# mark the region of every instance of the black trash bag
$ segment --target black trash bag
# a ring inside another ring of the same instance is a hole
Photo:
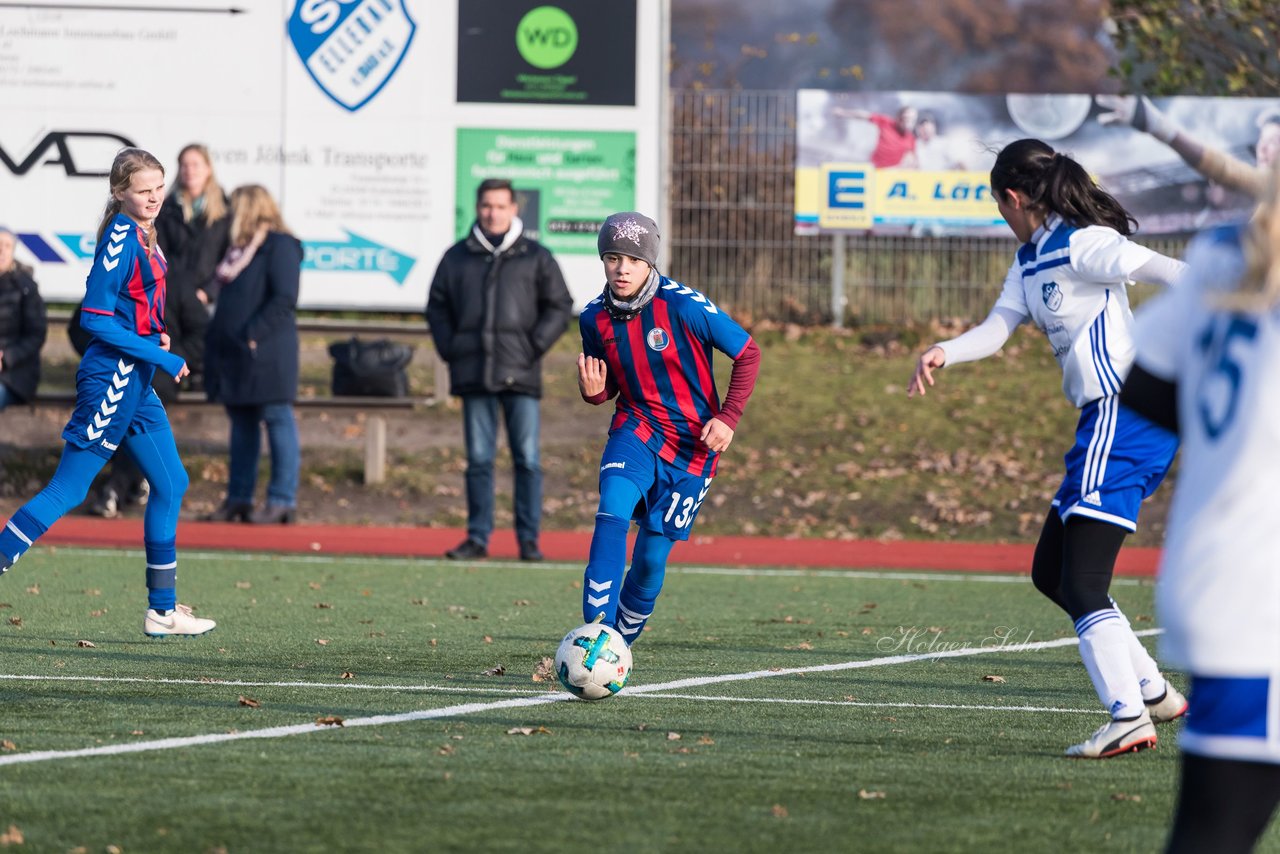
[[[385,339],[362,341],[356,336],[349,340],[330,344],[329,352],[334,361],[332,381],[332,395],[337,396],[408,397],[409,388],[406,368],[412,359],[414,348],[410,345]]]

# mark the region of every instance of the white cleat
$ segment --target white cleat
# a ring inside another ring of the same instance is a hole
[[[151,637],[184,636],[196,636],[205,634],[216,627],[216,621],[195,616],[189,606],[179,604],[165,616],[152,609],[147,610],[144,620],[144,633]]]
[[[1153,723],[1165,723],[1178,719],[1186,714],[1188,707],[1188,702],[1186,697],[1170,684],[1166,682],[1166,688],[1165,693],[1155,700],[1146,702],[1146,707]]]
[[[1157,735],[1150,715],[1145,709],[1139,717],[1129,720],[1113,720],[1102,726],[1086,741],[1069,747],[1066,752],[1066,756],[1076,758],[1089,758],[1096,759],[1107,758],[1156,746]]]

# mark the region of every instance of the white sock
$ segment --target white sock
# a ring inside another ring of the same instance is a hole
[[[1134,637],[1117,610],[1109,608],[1089,613],[1077,620],[1075,626],[1079,639],[1081,657],[1099,698],[1113,719],[1127,719],[1136,717],[1145,711],[1142,695],[1131,659],[1128,639]]]
[[[1139,683],[1144,702],[1151,702],[1159,699],[1167,689],[1167,684],[1159,669],[1159,667],[1140,640],[1134,633],[1127,618],[1111,598],[1112,607],[1119,615],[1128,631],[1128,646],[1131,662]]]

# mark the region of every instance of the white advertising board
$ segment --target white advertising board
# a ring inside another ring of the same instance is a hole
[[[457,145],[472,132],[599,138],[634,135],[634,145],[609,147],[610,156],[627,160],[584,171],[554,146],[539,155],[541,205],[553,218],[528,224],[543,239],[562,228],[588,229],[590,216],[568,217],[551,202],[563,195],[558,176],[580,197],[609,197],[659,217],[662,212],[661,117],[665,48],[663,3],[644,0],[606,4],[577,0],[548,4],[530,0],[133,0],[127,3],[63,3],[49,1],[0,5],[0,224],[19,234],[19,260],[32,266],[46,300],[72,302],[82,296],[97,224],[107,196],[106,172],[117,149],[132,144],[157,154],[175,181],[177,152],[191,141],[208,145],[223,188],[260,182],[279,199],[288,225],[305,245],[302,308],[421,312],[438,259],[472,218],[474,184],[459,170]],[[604,285],[594,251],[566,241],[556,255],[580,307]],[[629,72],[635,83],[594,91],[600,62],[618,63],[617,38],[630,30],[636,41]],[[616,186],[583,189],[583,176],[591,173]],[[591,7],[612,7],[607,34]],[[484,175],[502,173],[491,153]],[[614,49],[593,57],[607,35]]]

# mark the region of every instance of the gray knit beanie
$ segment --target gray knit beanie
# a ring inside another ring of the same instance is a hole
[[[650,218],[638,212],[630,211],[611,214],[605,221],[598,235],[598,250],[601,257],[607,253],[615,253],[643,260],[656,269],[660,237],[657,224]]]

